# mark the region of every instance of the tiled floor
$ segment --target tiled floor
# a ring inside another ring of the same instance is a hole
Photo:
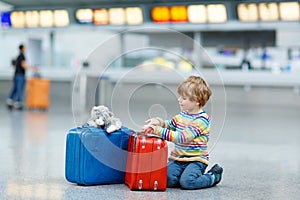
[[[70,108],[70,103],[64,100],[54,100],[49,110],[45,112],[35,111],[8,111],[2,101],[0,107],[1,122],[0,157],[0,199],[131,199],[230,199],[299,199],[300,191],[300,95],[293,93],[292,89],[254,88],[248,92],[238,87],[226,88],[227,102],[215,98],[208,106],[207,111],[213,114],[213,121],[211,147],[211,161],[210,166],[219,162],[224,168],[224,174],[222,182],[214,188],[190,191],[178,189],[169,189],[165,192],[132,192],[124,184],[84,187],[75,185],[67,182],[64,177],[65,136],[69,128],[75,126],[73,115]],[[153,98],[153,94],[146,93],[136,96],[136,102],[129,102],[129,108],[124,108],[121,99],[116,104],[117,113],[125,125],[131,128],[137,129],[149,115],[161,114],[168,117],[177,112],[178,107],[174,98],[168,99],[163,97],[158,103]],[[129,110],[130,116],[126,118],[120,114]],[[83,121],[88,117],[82,114],[79,121]],[[218,95],[219,89],[214,87],[214,93]],[[222,118],[226,118],[223,124]],[[139,100],[140,96],[143,101]]]

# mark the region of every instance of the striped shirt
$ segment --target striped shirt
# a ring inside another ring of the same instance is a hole
[[[198,161],[208,164],[209,156],[207,148],[207,143],[209,139],[210,129],[210,117],[203,111],[197,114],[189,114],[186,112],[181,112],[177,115],[171,119],[163,122],[162,127],[157,126],[155,130],[155,134],[168,141],[175,143],[175,149],[171,152],[170,159],[174,160],[187,162]]]

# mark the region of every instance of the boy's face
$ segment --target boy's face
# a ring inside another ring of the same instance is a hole
[[[199,108],[199,103],[195,101],[191,101],[188,97],[184,95],[180,95],[178,99],[179,105],[182,111],[186,111],[190,114],[195,114],[199,112],[200,106]]]

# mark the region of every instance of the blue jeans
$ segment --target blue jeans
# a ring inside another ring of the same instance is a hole
[[[12,100],[15,100],[20,102],[22,101],[22,97],[24,89],[26,82],[25,76],[20,74],[15,74],[13,81],[13,87],[11,92],[8,98]]]
[[[167,187],[177,187],[179,186],[184,189],[197,189],[210,187],[212,184],[212,178],[210,174],[204,174],[207,167],[207,165],[201,162],[186,162],[170,161],[168,164],[168,170],[167,175],[168,179],[167,183]]]

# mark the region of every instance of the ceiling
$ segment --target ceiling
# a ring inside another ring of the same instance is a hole
[[[151,3],[156,2],[154,3],[164,2],[168,2],[168,0],[140,0],[3,0],[3,2],[13,5],[16,8],[37,7],[53,7],[59,6],[72,7],[90,5],[111,5],[130,4],[136,3],[141,4],[146,3]],[[176,3],[176,0],[172,1],[174,2],[175,1]]]
[[[199,3],[199,1],[206,2],[215,2],[217,1],[203,0],[184,0],[186,1],[178,0],[2,0],[2,2],[12,5],[14,9],[29,8],[43,8],[48,7],[46,8],[53,7],[75,7],[97,5],[104,5],[102,6],[109,5],[120,5],[125,4],[123,5],[138,4],[151,4],[156,3],[181,2],[179,3],[195,2]],[[227,0],[223,0],[223,2],[225,1]]]

